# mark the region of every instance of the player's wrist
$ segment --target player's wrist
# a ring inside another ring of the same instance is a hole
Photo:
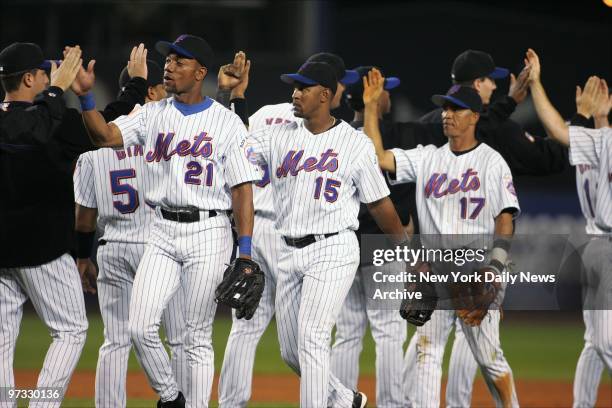
[[[591,112],[587,109],[581,106],[577,108],[577,113],[587,119],[589,119],[593,116]]]
[[[249,258],[251,257],[252,245],[252,237],[250,236],[238,236],[239,257],[244,258]]]
[[[489,256],[488,267],[494,270],[495,272],[500,273],[504,270],[508,261],[508,252],[510,248],[510,241],[503,238],[499,238],[494,241],[493,247],[490,252]]]
[[[95,236],[95,231],[85,232],[80,231],[76,231],[76,255],[78,259],[89,259],[92,253],[93,243]]]
[[[86,93],[78,96],[80,102],[81,110],[83,111],[87,111],[94,110],[95,108],[95,100],[93,95],[90,91]]]

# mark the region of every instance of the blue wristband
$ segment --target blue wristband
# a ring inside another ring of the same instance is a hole
[[[251,255],[252,237],[250,236],[240,236],[238,238],[239,254],[242,255],[246,255],[250,257]]]
[[[79,96],[79,99],[81,106],[82,111],[87,111],[95,109],[95,101],[93,95],[94,94],[88,93],[87,94]]]

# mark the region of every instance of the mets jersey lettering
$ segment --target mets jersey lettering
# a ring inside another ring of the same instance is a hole
[[[261,173],[257,167],[248,162],[239,145],[247,137],[247,131],[237,115],[208,97],[195,109],[190,112],[180,109],[172,97],[156,102],[149,103],[127,116],[122,116],[113,122],[121,131],[125,146],[143,145],[145,153],[145,170],[143,175],[149,188],[145,190],[145,198],[148,203],[174,208],[179,207],[194,207],[204,210],[229,210],[231,206],[231,197],[230,188],[239,184],[261,179]]]

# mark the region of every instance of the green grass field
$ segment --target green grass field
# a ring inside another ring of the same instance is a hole
[[[501,332],[504,351],[517,379],[563,380],[572,381],[576,363],[583,344],[583,326],[579,319],[557,320],[544,319],[530,320],[509,317],[503,322]],[[26,314],[23,320],[15,357],[15,368],[39,370],[51,339],[45,328],[35,315]],[[255,372],[262,374],[284,374],[293,375],[281,359],[276,334],[276,327],[274,323],[266,331],[258,348],[255,365]],[[103,326],[99,316],[91,314],[87,342],[76,370],[95,370],[98,349],[103,340]],[[215,322],[213,339],[215,354],[215,368],[219,372],[231,321],[227,318],[220,318]],[[373,340],[368,333],[364,342],[364,349],[361,356],[361,374],[373,375],[375,358]],[[93,400],[73,400],[66,400],[63,406],[70,407],[86,407],[93,406]],[[153,401],[131,400],[128,407],[154,406]],[[129,365],[130,370],[141,370],[132,352]],[[451,349],[447,348],[444,367],[447,368]],[[610,376],[603,380],[610,384]],[[266,403],[266,407],[275,407]]]

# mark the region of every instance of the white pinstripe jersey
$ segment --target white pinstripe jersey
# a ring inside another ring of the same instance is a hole
[[[276,217],[276,226],[283,236],[300,237],[311,234],[321,234],[337,232],[346,229],[356,230],[358,226],[357,217],[361,201],[367,203],[376,201],[390,194],[377,163],[373,145],[363,133],[357,131],[343,121],[325,132],[314,135],[304,127],[303,121],[259,129],[251,133],[244,148],[247,155],[251,161],[270,166],[271,183]]]
[[[593,179],[596,186],[596,192],[594,214],[595,214],[594,221],[596,227],[601,231],[600,233],[612,234],[612,128],[608,127],[599,129],[589,129],[581,127],[570,126],[569,130],[570,150],[570,163],[575,166],[585,165],[594,168],[598,168],[597,173]]]
[[[483,142],[472,150],[457,156],[451,150],[448,143],[439,148],[433,145],[423,146],[408,150],[392,149],[396,163],[396,179],[389,179],[392,184],[416,182],[416,199],[421,234],[493,234],[495,229],[495,218],[506,208],[516,209],[515,217],[520,210],[510,170],[502,156]]]
[[[154,211],[145,203],[143,192],[144,151],[142,146],[133,146],[122,150],[115,150],[106,148],[82,154],[78,160],[74,175],[74,182],[75,202],[82,206],[98,209],[98,227],[104,230],[102,239],[111,242],[145,243],[149,233],[149,226],[154,215]]]
[[[261,173],[257,167],[248,162],[239,146],[247,135],[247,130],[237,115],[208,97],[200,105],[183,105],[171,97],[160,101],[148,103],[126,116],[121,117],[112,122],[121,130],[124,146],[143,145],[145,156],[145,182],[148,187],[145,193],[146,200],[153,205],[172,208],[195,207],[204,210],[229,210],[231,206],[231,198],[230,187],[246,182],[261,179]]]
[[[293,105],[290,103],[282,103],[280,104],[263,106],[249,118],[249,132],[253,132],[262,128],[277,125],[301,121],[301,118],[296,118],[293,113]],[[254,207],[258,214],[274,219],[274,207],[271,189],[266,188],[270,182],[270,177],[268,165],[262,165],[262,169],[264,176],[261,180],[254,184],[253,195],[254,193]]]
[[[595,225],[595,211],[597,191],[597,184],[598,168],[587,164],[578,164],[576,167],[576,183],[577,193],[581,209],[586,222],[586,233],[595,235],[604,233]]]

